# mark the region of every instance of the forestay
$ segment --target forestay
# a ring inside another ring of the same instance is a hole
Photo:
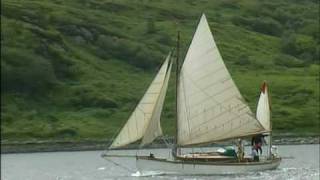
[[[171,55],[169,54],[161,68],[141,100],[131,115],[129,119],[120,132],[109,148],[118,148],[127,145],[143,138],[143,144],[149,143],[153,141],[158,136],[162,135],[162,132],[160,124],[160,116],[167,87],[169,75],[171,67],[171,62],[169,66],[170,57]]]
[[[208,24],[205,15],[203,14],[197,28],[183,64],[181,68],[178,90],[178,145],[183,146],[188,145],[205,143],[255,134],[266,131],[254,117],[250,109],[245,103],[240,93],[232,79],[222,59],[214,40]]]

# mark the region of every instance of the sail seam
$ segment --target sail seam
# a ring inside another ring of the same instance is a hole
[[[222,105],[223,104],[215,100],[213,96],[211,96],[202,89],[200,87],[194,86],[204,94],[207,95],[208,98],[211,98],[209,99],[214,101],[214,103],[216,103],[221,107],[227,109],[227,107],[225,107]],[[189,80],[194,84],[196,84],[195,81],[194,83],[192,79]],[[233,112],[232,111],[233,114],[238,115],[237,113]],[[230,88],[232,87],[227,87]]]
[[[213,140],[209,142],[213,142],[219,140],[219,137],[222,137],[229,133],[230,131],[234,131],[233,130],[243,126],[244,125],[246,125],[252,123],[251,121],[248,121],[242,124],[243,125],[238,125],[238,126],[234,128],[229,131],[225,131],[227,132],[221,135],[216,137],[214,140]],[[206,133],[210,130],[217,129],[218,127],[213,127],[215,128],[210,128],[205,132],[198,134],[194,136],[192,136],[192,139],[195,139],[199,137],[203,136],[203,134],[208,134]],[[225,126],[227,123],[228,122],[232,121],[230,120],[228,121],[225,123],[224,123],[221,125],[219,127]],[[265,131],[256,131],[256,133],[263,132]],[[235,138],[233,137],[229,137],[228,139]],[[193,143],[189,144],[190,145]],[[238,137],[237,135],[236,137]],[[187,143],[186,145],[188,145]]]

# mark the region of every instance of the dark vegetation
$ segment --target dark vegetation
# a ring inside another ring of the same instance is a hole
[[[312,0],[299,1],[295,0],[261,0],[230,0],[212,1],[206,0],[194,1],[144,0],[74,0],[70,1],[56,0],[2,0],[1,6],[1,140],[57,140],[64,139],[75,140],[102,139],[111,138],[125,122],[143,94],[166,55],[175,45],[176,31],[180,30],[182,34],[182,50],[184,55],[189,44],[201,13],[205,12],[222,55],[237,85],[254,112],[259,94],[259,86],[263,80],[267,80],[271,87],[273,118],[273,127],[276,133],[287,132],[305,135],[319,133],[319,2]],[[171,80],[162,122],[165,133],[172,134],[174,129],[174,82]]]

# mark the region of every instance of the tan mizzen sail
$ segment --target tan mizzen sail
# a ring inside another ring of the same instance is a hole
[[[162,135],[162,132],[160,124],[160,116],[167,87],[170,69],[171,69],[171,62],[169,66],[170,57],[171,55],[169,54],[166,59],[156,76],[141,100],[131,115],[129,119],[120,132],[109,148],[111,149],[116,148],[122,147],[139,140],[143,138],[143,142],[144,144],[152,142],[158,136]]]
[[[214,40],[208,24],[205,15],[203,14],[197,28],[183,64],[181,68],[178,90],[178,145],[183,146],[197,144],[201,144],[225,139],[234,138],[256,134],[267,131],[255,118],[249,107],[245,103],[240,93],[232,79],[224,63]]]

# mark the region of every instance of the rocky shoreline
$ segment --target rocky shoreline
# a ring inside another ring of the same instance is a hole
[[[65,141],[44,141],[22,142],[5,142],[1,141],[1,154],[14,153],[24,153],[43,152],[47,152],[70,151],[81,151],[100,150],[106,150],[110,141],[85,141],[81,142]],[[314,144],[320,144],[320,136],[296,137],[287,137],[273,137],[273,145],[293,145]],[[159,141],[159,142],[151,145],[146,148],[163,148],[168,147],[162,142],[164,141]],[[134,149],[138,148],[138,144],[134,144],[123,149]],[[218,144],[211,144],[211,146],[223,146],[229,143],[220,143]]]

